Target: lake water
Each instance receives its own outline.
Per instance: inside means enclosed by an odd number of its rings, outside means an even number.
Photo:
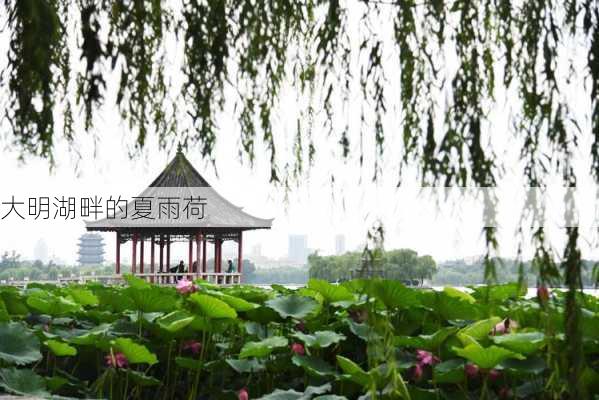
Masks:
[[[599,298],[599,289],[590,288],[586,288],[582,290],[586,294],[594,296]],[[529,287],[527,291],[526,298],[531,298],[536,296],[537,289],[533,287]],[[294,290],[306,286],[300,284],[285,284],[281,286]],[[427,287],[434,290],[439,291],[443,290],[445,286],[435,286],[431,287]],[[466,287],[454,287],[457,289],[461,290],[465,292],[471,292],[471,289]],[[252,285],[255,286],[270,289],[270,285],[262,284]],[[551,291],[566,291],[566,288],[552,288]]]

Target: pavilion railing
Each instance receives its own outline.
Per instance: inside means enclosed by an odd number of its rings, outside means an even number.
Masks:
[[[241,283],[241,273],[221,273],[207,272],[189,273],[185,272],[179,273],[165,273],[155,272],[153,273],[136,273],[134,275],[151,283],[162,285],[176,285],[177,282],[184,277],[189,280],[202,279],[210,283],[221,285],[233,285]],[[122,275],[85,275],[70,277],[62,277],[57,280],[61,283],[73,283],[100,282],[106,284],[117,284],[123,282]]]

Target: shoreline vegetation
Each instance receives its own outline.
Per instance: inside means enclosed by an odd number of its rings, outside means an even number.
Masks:
[[[450,286],[461,287],[484,284],[484,260],[469,260],[459,259],[437,263],[431,256],[419,256],[415,251],[408,249],[398,249],[383,252],[381,263],[382,277],[401,281],[409,285],[442,286]],[[348,252],[342,255],[332,256],[309,255],[307,266],[296,266],[262,267],[245,258],[243,268],[243,283],[260,285],[275,284],[305,285],[310,278],[322,279],[331,282],[350,280],[354,272],[359,271],[364,255],[360,252]],[[51,262],[47,262],[22,260],[18,254],[5,252],[0,258],[0,282],[13,280],[22,281],[26,278],[31,281],[40,280],[56,280],[60,277],[66,277],[84,275],[112,275],[114,271],[114,264],[80,266],[76,265],[61,265]],[[537,288],[537,272],[533,269],[529,260],[522,263],[512,259],[496,259],[497,283],[506,283],[519,281],[520,266],[527,288]],[[599,277],[596,267],[598,261],[582,260],[581,278],[583,288],[594,288]],[[130,266],[122,264],[122,269],[125,274],[130,271]],[[213,260],[208,260],[208,265],[212,265]]]

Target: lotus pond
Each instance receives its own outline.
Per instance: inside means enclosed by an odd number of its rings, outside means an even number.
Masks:
[[[294,291],[275,284],[271,291],[250,286],[218,287],[201,282],[182,282],[177,288],[156,286],[128,275],[126,287],[91,284],[62,287],[31,284],[26,290],[0,286],[0,389],[6,393],[31,395],[48,398],[175,399],[398,399],[559,398],[567,388],[565,374],[563,295],[543,288],[535,299],[525,299],[518,284],[478,287],[467,293],[449,287],[441,291],[408,288],[393,280],[355,280],[336,285],[320,280],[310,280],[307,286]],[[599,301],[581,293],[581,335],[585,350],[580,386],[585,394],[599,393]]]

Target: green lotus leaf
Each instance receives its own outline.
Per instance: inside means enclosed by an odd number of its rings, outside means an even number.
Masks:
[[[458,334],[458,338],[461,335],[466,335],[475,339],[478,341],[488,338],[490,332],[502,319],[498,317],[490,317],[492,318],[477,321],[461,329]]]
[[[295,400],[299,399],[304,400],[308,400],[313,398],[313,396],[325,393],[331,390],[331,384],[326,384],[317,387],[313,386],[308,386],[303,393],[296,391],[292,389],[286,390],[277,389],[271,393],[261,397],[257,400]]]
[[[599,313],[594,312],[589,310],[585,308],[581,308],[581,322],[582,332],[585,337],[595,340],[599,340]]]
[[[330,394],[332,395],[325,395],[314,397],[313,400],[347,400],[347,397],[343,396],[335,395]]]
[[[92,328],[84,334],[76,336],[69,337],[68,340],[71,343],[79,345],[96,345],[100,342],[104,341],[109,336],[110,332],[111,325],[105,323]]]
[[[123,274],[123,278],[127,283],[130,287],[140,289],[147,289],[152,287],[152,285],[144,279],[138,277],[131,274]]]
[[[466,299],[468,294],[455,290],[461,294],[457,296],[454,291],[449,291],[453,293],[450,294],[446,291],[436,293],[436,303],[434,309],[446,320],[477,320],[481,315],[480,309],[478,305]]]
[[[283,347],[287,347],[288,343],[287,338],[279,336],[275,336],[256,342],[247,342],[240,351],[239,358],[243,359],[253,357],[261,358],[269,355],[275,350]]]
[[[317,301],[310,297],[294,295],[287,296],[280,296],[265,302],[265,305],[273,309],[283,318],[291,317],[297,319],[303,319],[318,309],[319,305]]]
[[[473,288],[472,296],[477,299],[482,301],[497,302],[503,302],[509,299],[517,299],[526,294],[526,289],[523,290],[520,284],[514,282],[500,285],[490,285],[477,287]]]
[[[332,303],[343,301],[347,301],[354,300],[354,296],[348,289],[343,286],[339,285],[334,285],[326,281],[318,279],[309,279],[307,287],[319,293],[320,293],[327,302]]]
[[[127,375],[127,379],[137,385],[144,387],[158,386],[162,384],[161,381],[151,376],[146,375],[142,372],[136,371],[132,369],[126,368],[128,369],[123,369],[119,370],[119,373]]]
[[[202,315],[203,315],[209,318],[220,319],[232,319],[237,318],[237,312],[229,305],[225,302],[212,296],[198,293],[194,293],[189,298],[193,303],[197,305]]]
[[[302,367],[308,374],[319,377],[330,376],[336,375],[336,372],[333,366],[332,366],[320,358],[311,356],[307,356],[293,355],[292,360],[293,364],[297,366]]]
[[[263,324],[268,324],[271,322],[278,322],[283,321],[281,317],[276,311],[269,307],[265,306],[260,306],[252,310],[247,311],[245,314],[246,319]]]
[[[256,336],[260,339],[264,339],[270,336],[274,336],[274,329],[268,327],[268,325],[261,324],[257,322],[251,321],[247,321],[244,325],[246,332],[250,335]]]
[[[55,295],[47,291],[37,289],[29,294],[27,298],[27,305],[32,309],[40,313],[49,315],[54,317],[58,316],[62,316],[75,311],[81,307],[78,304],[71,300],[64,297]]]
[[[233,308],[236,312],[245,312],[253,309],[259,306],[258,305],[247,301],[242,298],[239,298],[228,294],[217,292],[211,291],[209,294],[223,301]]]
[[[75,356],[77,353],[77,348],[73,347],[66,343],[55,340],[49,340],[43,343],[51,350],[53,354],[60,357],[63,356]]]
[[[40,351],[40,342],[36,336],[19,323],[14,322],[12,323],[4,323],[0,324],[0,360],[4,361],[10,364],[23,365],[38,361],[43,357]]]
[[[99,303],[99,299],[91,290],[79,288],[68,288],[67,292],[74,302],[83,306],[97,306]]]
[[[526,359],[523,355],[514,352],[501,347],[496,346],[484,347],[475,342],[473,342],[462,348],[453,347],[453,351],[458,355],[485,369],[490,369],[495,367],[504,360],[512,358],[519,359]]]
[[[357,364],[351,360],[345,357],[337,355],[336,357],[338,365],[346,376],[352,381],[360,385],[365,388],[370,388],[374,381],[372,376],[366,372]]]
[[[0,386],[8,392],[17,395],[26,396],[47,397],[51,395],[46,389],[46,382],[43,377],[40,376],[31,370],[27,369],[3,368],[5,369],[0,369]]]
[[[402,397],[397,397],[404,399],[408,398],[411,400],[438,400],[442,397],[440,391],[436,389],[426,389],[415,386],[410,386],[409,390],[407,390],[407,395]]]
[[[251,359],[229,359],[225,360],[228,365],[238,373],[253,373],[265,370],[264,364],[258,360],[253,358]]]
[[[176,308],[177,298],[174,291],[173,291],[168,288],[155,286],[145,287],[131,286],[122,290],[122,293],[131,300],[132,306],[130,309],[146,313],[159,312],[169,312]]]
[[[3,301],[7,311],[8,311],[9,315],[15,315],[20,316],[28,314],[29,310],[23,297],[17,288],[13,287],[0,287],[0,297]]]
[[[407,287],[400,282],[393,280],[373,279],[366,285],[365,289],[367,294],[381,302],[387,309],[393,309],[400,308],[405,309],[421,305],[419,292],[417,290]]]
[[[408,336],[399,336],[394,338],[394,342],[396,346],[402,346],[432,351],[438,350],[439,348],[448,337],[457,332],[458,328],[454,327],[446,327],[441,329],[430,335]]]
[[[509,350],[526,355],[531,354],[541,349],[545,344],[545,335],[541,332],[524,332],[522,333],[514,333],[491,337],[494,343]]]
[[[530,356],[525,359],[526,360],[508,359],[504,361],[499,365],[505,370],[509,370],[512,374],[525,375],[530,375],[532,374],[537,375],[543,373],[547,368],[547,364],[543,356]]]
[[[452,359],[447,361],[440,363],[434,366],[433,373],[433,379],[436,384],[451,383],[460,383],[465,380],[464,367],[465,363],[461,360],[457,359]]]
[[[195,316],[185,311],[181,310],[177,310],[156,319],[155,322],[162,328],[172,333],[176,332],[184,328],[194,321]]]
[[[187,357],[177,357],[176,356],[175,361],[178,366],[182,368],[191,370],[195,371],[202,370],[206,364],[204,361]]]
[[[258,400],[294,400],[305,399],[304,394],[296,391],[292,389],[286,390],[276,389],[271,393],[258,398]]]
[[[6,322],[10,321],[10,316],[8,311],[1,297],[0,298],[0,323],[2,322]]]
[[[225,289],[224,293],[239,298],[243,299],[251,303],[258,304],[262,304],[267,300],[272,297],[272,292],[260,288],[248,286],[233,286]]]
[[[292,335],[300,340],[308,347],[320,348],[324,348],[337,343],[346,339],[345,335],[330,331],[318,331],[313,334],[306,334],[299,332],[297,332]]]
[[[123,353],[128,360],[129,364],[143,364],[143,363],[152,365],[158,362],[156,355],[150,352],[146,346],[136,343],[132,340],[128,338],[119,338],[112,341],[111,343],[117,351]]]
[[[325,303],[325,299],[323,295],[317,291],[306,287],[302,287],[295,292],[296,295],[298,295],[311,298],[317,301],[319,305],[320,306],[321,306]]]
[[[470,294],[455,288],[451,287],[446,287],[443,289],[443,293],[450,297],[460,299],[472,304],[476,303],[476,299]]]
[[[59,390],[66,385],[69,385],[69,380],[61,376],[54,376],[50,377],[45,377],[45,381],[47,389],[48,389],[52,392],[55,392]]]
[[[224,332],[227,328],[230,320],[226,319],[213,319],[203,316],[196,315],[192,321],[188,326],[192,329],[196,331],[205,332],[220,333]]]

